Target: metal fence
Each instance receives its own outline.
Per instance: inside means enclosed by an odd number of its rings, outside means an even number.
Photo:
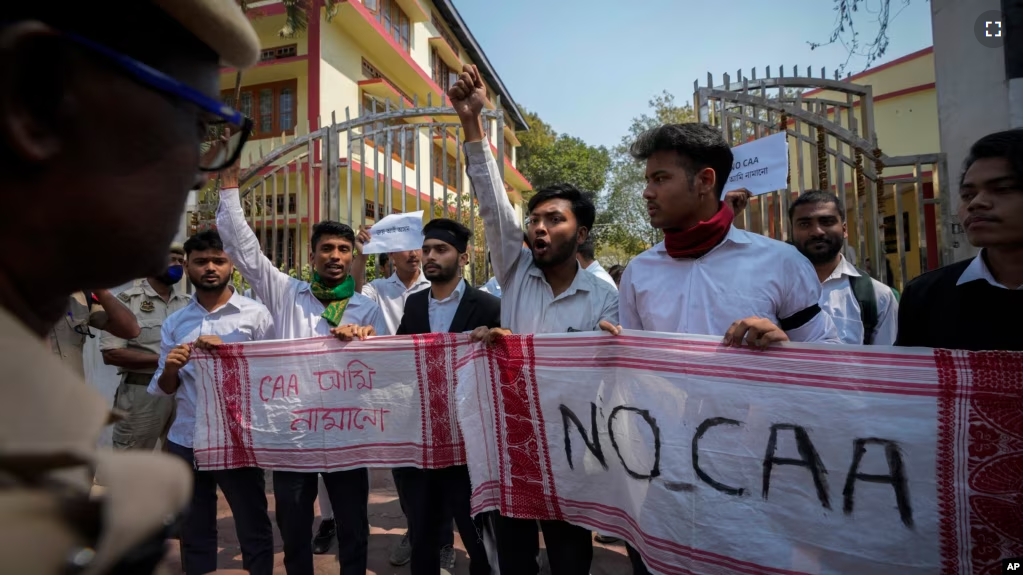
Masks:
[[[788,136],[790,159],[789,188],[754,198],[742,216],[742,227],[783,240],[791,239],[788,206],[796,195],[812,188],[835,191],[846,209],[850,240],[860,266],[869,269],[884,282],[886,271],[883,259],[895,254],[894,278],[899,288],[915,274],[953,261],[951,238],[943,223],[951,223],[948,183],[939,176],[946,174],[946,155],[933,153],[894,157],[886,155],[879,147],[874,127],[874,110],[871,87],[826,77],[824,68],[819,79],[812,76],[810,67],[804,76],[794,67],[790,76],[780,67],[775,77],[768,68],[760,80],[755,69],[747,77],[740,70],[735,81],[726,73],[718,86],[709,73],[705,87],[694,82],[694,103],[699,120],[720,127],[731,146],[784,130]],[[917,245],[917,262],[907,262],[911,244]]]

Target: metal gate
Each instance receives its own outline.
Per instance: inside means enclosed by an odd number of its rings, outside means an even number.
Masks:
[[[331,122],[299,136],[253,142],[244,152],[239,192],[250,224],[259,238],[265,254],[284,271],[298,274],[308,264],[310,227],[321,220],[338,220],[357,229],[361,225],[374,223],[388,214],[424,210],[426,219],[445,217],[459,221],[473,231],[467,280],[474,285],[482,284],[489,275],[486,243],[476,201],[470,193],[462,149],[464,135],[453,108],[435,106],[429,97],[425,107],[394,106],[390,100],[376,101],[354,118],[346,107],[344,121],[338,123],[332,114]],[[499,101],[494,109],[483,110],[485,127],[503,179],[505,174],[504,117]],[[194,228],[209,227],[215,218],[217,195],[212,188],[200,192],[196,212],[189,216]],[[506,183],[506,188],[514,202],[521,199]]]
[[[843,203],[847,213],[849,243],[854,249],[858,265],[885,282],[887,269],[882,260],[891,254],[896,286],[901,289],[908,280],[926,270],[953,262],[951,239],[943,223],[952,223],[946,174],[946,156],[940,153],[890,157],[879,148],[874,127],[872,87],[839,80],[838,72],[830,80],[822,68],[820,79],[813,77],[810,67],[802,77],[795,66],[788,77],[781,66],[774,78],[768,68],[760,80],[755,69],[747,77],[739,70],[735,81],[724,73],[722,84],[716,86],[709,72],[704,88],[694,82],[694,101],[699,120],[721,128],[730,145],[739,145],[749,140],[785,130],[789,148],[789,189],[755,197],[742,216],[743,228],[786,241],[792,234],[787,210],[793,198],[809,188],[834,191]],[[897,167],[907,175],[887,179],[884,175]],[[916,240],[916,258],[908,262],[912,238]],[[821,89],[812,97],[802,94],[806,89]],[[887,217],[885,208],[891,202],[893,215]],[[935,256],[928,262],[929,246]]]

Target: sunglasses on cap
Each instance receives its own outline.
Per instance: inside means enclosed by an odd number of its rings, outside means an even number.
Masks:
[[[111,61],[141,84],[170,96],[189,102],[214,118],[207,123],[206,135],[200,143],[200,171],[216,172],[232,166],[240,157],[243,146],[251,134],[253,122],[239,111],[154,68],[77,34],[64,32],[63,36],[77,44]]]

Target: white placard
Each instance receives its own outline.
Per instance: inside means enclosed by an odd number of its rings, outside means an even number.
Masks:
[[[422,233],[423,219],[423,211],[388,215],[372,226],[370,230],[371,241],[365,244],[363,253],[368,255],[420,249],[422,248],[424,238]]]
[[[732,148],[734,158],[733,167],[724,190],[726,192],[746,187],[754,196],[787,188],[788,160],[788,147],[785,133],[781,132]]]

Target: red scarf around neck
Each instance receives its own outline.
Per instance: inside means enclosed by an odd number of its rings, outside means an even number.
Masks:
[[[734,214],[730,205],[723,201],[718,211],[711,219],[700,222],[696,225],[686,230],[665,230],[665,246],[668,253],[672,258],[700,258],[721,242],[729,231],[734,219]]]

